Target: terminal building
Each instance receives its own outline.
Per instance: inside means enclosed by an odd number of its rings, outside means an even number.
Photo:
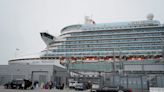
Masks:
[[[56,37],[46,32],[41,32],[41,37],[47,46],[40,54],[35,55],[31,56],[19,57],[9,60],[9,65],[38,65],[39,68],[41,64],[42,65],[53,65],[57,67],[60,67],[70,72],[70,77],[76,79],[87,77],[93,77],[98,78],[98,82],[102,85],[116,86],[121,85],[127,88],[131,88],[134,90],[148,90],[150,86],[164,87],[164,28],[164,24],[161,24],[159,20],[154,20],[154,14],[149,14],[146,20],[126,22],[112,23],[97,23],[92,19],[85,17],[85,24],[77,24],[64,27],[61,31],[61,36]]]
[[[2,85],[16,79],[24,79],[29,80],[35,82],[33,81],[38,81],[40,87],[41,83],[46,83],[50,81],[54,81],[52,82],[57,84],[61,83],[65,83],[66,85],[67,76],[68,78],[68,73],[66,69],[52,65],[21,65],[17,64],[13,65],[0,65],[0,85]]]

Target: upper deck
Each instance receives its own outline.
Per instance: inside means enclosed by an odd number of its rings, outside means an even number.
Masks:
[[[106,23],[90,24],[86,24],[80,25],[82,24],[72,25],[65,27],[61,30],[61,34],[64,34],[74,32],[90,31],[94,31],[107,30],[112,30],[127,29],[132,29],[141,28],[156,27],[162,26],[159,21],[155,20],[144,20],[142,21],[123,22],[110,23]]]

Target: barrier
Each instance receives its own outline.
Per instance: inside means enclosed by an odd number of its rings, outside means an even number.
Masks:
[[[164,92],[164,88],[156,87],[150,87],[150,92]]]

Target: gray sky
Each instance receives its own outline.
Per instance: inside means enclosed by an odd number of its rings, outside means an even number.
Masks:
[[[15,52],[18,56],[27,55],[40,52],[42,50],[46,47],[39,34],[39,32],[45,31],[48,30],[48,32],[56,36],[60,35],[60,30],[64,27],[72,24],[83,23],[84,21],[84,16],[87,15],[92,16],[92,17],[96,22],[97,23],[104,23],[128,21],[138,20],[142,20],[146,19],[146,15],[150,13],[152,13],[155,15],[155,19],[160,20],[162,24],[163,22],[164,24],[164,0],[0,0],[0,64],[8,64],[8,60],[14,58],[15,56]],[[16,47],[20,49],[19,52],[16,52]]]

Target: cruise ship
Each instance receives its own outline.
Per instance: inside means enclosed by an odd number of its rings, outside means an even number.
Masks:
[[[122,61],[137,62],[146,62],[150,63],[159,62],[163,59],[164,51],[164,25],[159,22],[161,21],[155,20],[153,19],[154,15],[153,14],[149,14],[145,20],[133,21],[128,22],[108,23],[97,23],[92,19],[88,17],[85,17],[85,23],[83,24],[79,24],[71,25],[64,27],[61,31],[61,35],[57,37],[54,36],[46,32],[41,32],[40,34],[42,39],[45,43],[47,46],[44,50],[40,52],[40,54],[15,58],[11,60],[9,60],[9,64],[17,64],[40,65],[56,65],[62,67],[63,67],[68,64],[66,63],[75,64],[83,63],[90,64],[88,63],[111,62],[118,62]]]

